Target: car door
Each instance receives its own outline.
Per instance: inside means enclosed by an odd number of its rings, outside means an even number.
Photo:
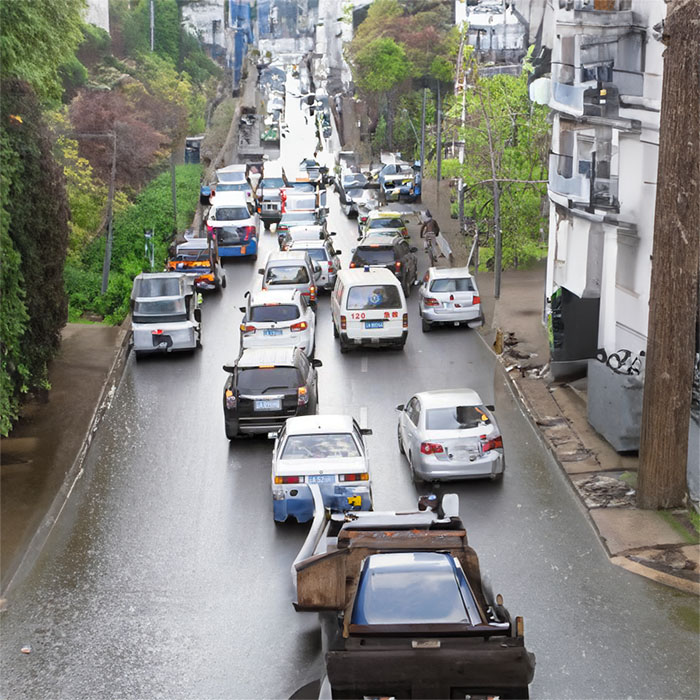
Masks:
[[[407,454],[410,452],[416,452],[413,448],[413,443],[415,440],[416,427],[415,418],[418,401],[417,397],[412,397],[400,415],[400,423],[402,443]]]

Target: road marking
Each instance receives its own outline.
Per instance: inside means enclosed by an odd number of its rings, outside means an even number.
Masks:
[[[360,426],[364,428],[368,427],[367,423],[368,419],[368,410],[366,406],[360,406],[360,418],[359,422]]]
[[[367,373],[368,369],[368,358],[366,355],[362,357],[361,362],[361,372]]]

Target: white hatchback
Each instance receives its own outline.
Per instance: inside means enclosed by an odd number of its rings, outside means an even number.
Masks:
[[[315,314],[298,290],[276,290],[274,291],[259,291],[254,294],[246,293],[246,305],[239,307],[244,315],[240,325],[241,349],[260,347],[295,346],[302,350],[309,357],[313,356],[315,335]]]
[[[473,328],[483,324],[483,319],[479,293],[475,281],[468,268],[443,268],[429,267],[419,288],[419,313],[421,317],[423,332],[429,332],[434,324],[446,323],[456,325],[466,324]]]

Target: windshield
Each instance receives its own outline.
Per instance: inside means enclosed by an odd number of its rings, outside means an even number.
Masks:
[[[291,183],[295,190],[302,192],[315,192],[316,187],[315,187],[314,183],[308,182],[295,182]]]
[[[180,284],[180,279],[176,276],[169,276],[167,277],[143,278],[135,279],[134,288],[134,297],[161,297],[178,295],[181,293]]]
[[[280,223],[285,223],[308,222],[312,224],[315,223],[315,212],[294,212],[284,213]]]
[[[370,229],[404,229],[404,224],[401,218],[378,218],[370,221],[369,226]]]
[[[398,288],[392,285],[368,285],[351,287],[348,293],[347,306],[348,310],[396,309],[402,306]]]
[[[279,189],[285,186],[284,178],[265,178],[261,181],[261,185],[263,189]]]
[[[351,434],[345,433],[336,433],[332,434],[290,435],[286,442],[281,457],[285,459],[324,459],[361,457],[360,452]]]
[[[298,373],[295,367],[279,367],[263,368],[255,367],[253,368],[239,368],[237,374],[237,389],[240,394],[258,395],[282,393],[296,391],[300,385]]]
[[[309,282],[309,277],[307,269],[305,265],[290,265],[286,266],[276,266],[268,268],[265,280],[267,284],[271,285],[286,284],[305,284]]]
[[[275,322],[295,320],[300,317],[298,306],[291,304],[277,304],[271,305],[255,306],[251,307],[250,316],[250,321],[257,322]]]
[[[306,198],[302,197],[292,197],[287,200],[286,205],[287,208],[293,210],[314,210],[316,205],[315,197],[310,197]]]
[[[394,252],[392,247],[372,247],[368,248],[357,248],[353,257],[353,261],[359,266],[364,265],[391,265],[394,261]]]
[[[364,190],[361,188],[348,188],[346,191],[346,196],[352,198],[359,198],[363,196]]]
[[[472,405],[470,406],[461,406],[442,408],[430,409],[426,411],[426,430],[459,430],[483,427],[491,423],[484,407],[479,405]]]
[[[246,191],[250,189],[250,185],[245,182],[240,183],[219,183],[216,187],[216,192],[231,191]]]
[[[343,186],[347,189],[347,188],[356,187],[362,189],[363,185],[367,182],[366,178],[363,174],[359,173],[351,173],[353,174],[344,175],[342,179]]]
[[[433,281],[430,287],[430,291],[437,292],[462,292],[475,291],[475,287],[471,278],[457,278],[453,279],[437,279]]]
[[[217,173],[218,184],[217,186],[224,183],[228,184],[241,183],[245,183],[246,179],[245,173],[241,172],[237,172],[235,173]]]
[[[220,245],[234,245],[240,243],[242,239],[242,235],[236,227],[216,227],[216,232],[218,239]]]
[[[227,207],[215,207],[211,218],[216,221],[222,221],[245,220],[250,218],[250,213],[247,207]]]
[[[135,301],[132,317],[133,322],[138,323],[155,323],[187,321],[187,313],[185,300],[184,296],[183,297],[171,298],[140,300]]]

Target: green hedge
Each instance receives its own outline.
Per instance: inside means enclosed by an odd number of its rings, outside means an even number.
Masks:
[[[69,301],[69,318],[76,321],[86,314],[101,316],[109,323],[120,323],[129,311],[129,300],[133,278],[142,271],[149,271],[149,263],[145,255],[144,229],[152,229],[155,234],[155,266],[156,272],[164,267],[172,234],[173,224],[170,172],[165,172],[149,183],[138,196],[134,203],[114,219],[112,256],[108,289],[105,295],[100,295],[105,243],[104,235],[87,247],[79,263],[66,263],[64,277]],[[176,178],[178,213],[177,230],[182,232],[191,225],[199,194],[201,166],[197,164],[176,166]]]

